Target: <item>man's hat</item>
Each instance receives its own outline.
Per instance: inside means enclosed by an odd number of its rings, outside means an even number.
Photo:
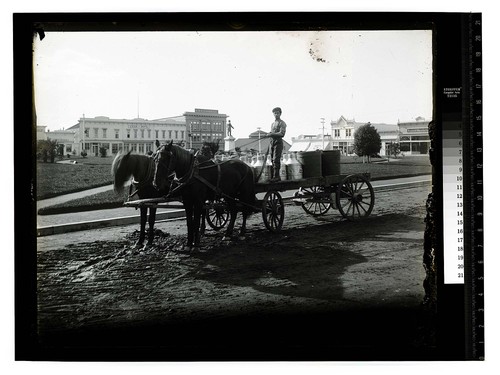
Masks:
[[[280,107],[276,107],[272,110],[273,114],[275,111],[280,111],[278,112],[282,113],[282,111]]]

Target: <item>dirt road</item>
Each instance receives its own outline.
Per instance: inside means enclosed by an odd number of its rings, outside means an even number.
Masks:
[[[158,223],[156,246],[145,251],[132,250],[131,246],[137,237],[136,226],[104,229],[38,238],[38,318],[40,345],[52,358],[201,360],[234,359],[288,360],[301,359],[416,359],[433,355],[428,322],[421,305],[424,295],[422,284],[425,274],[422,264],[425,203],[430,186],[377,193],[374,211],[370,217],[360,222],[347,222],[334,210],[319,218],[307,216],[299,206],[287,205],[283,231],[277,234],[267,232],[258,213],[249,220],[249,233],[244,241],[222,242],[222,233],[210,232],[203,239],[201,251],[189,252],[183,249],[185,223],[181,220]]]

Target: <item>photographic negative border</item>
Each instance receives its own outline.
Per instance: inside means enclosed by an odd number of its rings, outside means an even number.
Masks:
[[[36,186],[36,162],[33,157],[27,167],[25,160],[15,159],[15,244],[16,360],[269,360],[450,360],[481,359],[484,355],[484,343],[480,329],[482,317],[481,300],[482,284],[473,282],[482,276],[482,250],[477,247],[481,245],[482,233],[476,230],[482,226],[480,194],[481,188],[477,183],[482,173],[477,167],[481,162],[477,149],[482,147],[480,122],[474,120],[472,104],[476,104],[474,113],[479,113],[481,109],[476,102],[478,93],[471,82],[477,83],[481,76],[472,74],[481,62],[471,58],[477,49],[473,42],[478,33],[474,28],[481,15],[458,13],[379,13],[375,12],[343,13],[318,12],[302,13],[233,13],[94,13],[14,14],[14,109],[15,149],[25,149],[28,137],[33,156],[36,152],[36,113],[33,98],[32,42],[34,35],[50,31],[76,32],[81,31],[210,31],[341,30],[433,30],[433,126],[430,130],[432,146],[431,158],[433,167],[433,193],[428,202],[426,250],[433,254],[428,265],[427,296],[429,324],[435,324],[436,346],[419,352],[397,351],[397,345],[392,347],[342,348],[332,352],[327,343],[328,338],[318,335],[318,341],[298,347],[290,347],[273,335],[274,320],[246,322],[236,319],[227,323],[227,329],[238,329],[245,324],[270,333],[262,339],[268,343],[245,343],[243,355],[240,343],[230,343],[222,348],[210,348],[190,345],[166,352],[162,346],[126,348],[116,347],[104,351],[94,347],[63,345],[59,347],[45,346],[39,342],[37,335],[36,273],[36,205],[33,199],[33,190]],[[443,183],[443,125],[450,121],[461,122],[464,128],[464,155],[471,156],[464,159],[464,212],[465,270],[465,285],[448,285],[444,283],[443,266]],[[444,88],[463,87],[460,100],[448,100],[443,94]],[[30,213],[30,225],[26,228],[26,213]],[[31,123],[31,135],[24,130]],[[27,104],[31,101],[32,111],[27,110]],[[132,333],[119,331],[118,335]]]

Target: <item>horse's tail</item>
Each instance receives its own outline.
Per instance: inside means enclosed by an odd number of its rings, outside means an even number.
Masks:
[[[121,194],[123,191],[123,187],[124,183],[130,179],[131,173],[124,168],[125,161],[130,153],[131,152],[125,153],[119,152],[114,159],[111,166],[111,172],[113,179],[114,191]]]

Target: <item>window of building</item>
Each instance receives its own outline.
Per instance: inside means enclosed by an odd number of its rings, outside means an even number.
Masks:
[[[112,144],[112,154],[117,154],[118,152],[118,144]]]
[[[147,131],[147,135],[148,139],[151,139],[151,129],[148,129]]]
[[[127,136],[125,137],[130,138],[130,129],[127,129]]]
[[[143,154],[144,152],[144,144],[140,143],[142,144],[139,144],[138,151],[138,153]]]
[[[169,132],[169,139],[172,139],[172,130],[167,131]]]
[[[66,152],[68,153],[72,151],[72,145],[66,145]]]
[[[134,129],[134,138],[138,138],[138,130],[136,129]]]
[[[102,129],[103,137],[103,138],[107,138],[107,129],[105,128]]]
[[[152,151],[152,145],[151,143],[147,143],[145,146],[146,150],[146,153],[150,153],[148,152]]]
[[[141,138],[144,138],[145,134],[145,130],[143,129],[141,129]]]
[[[115,130],[115,139],[119,139],[119,129],[115,129],[114,132]]]
[[[162,130],[162,138],[165,139],[166,137],[166,130]]]
[[[155,138],[158,139],[159,137],[159,130],[155,130]]]
[[[98,138],[98,128],[94,128],[94,138]]]
[[[348,137],[352,136],[352,129],[346,129],[346,137]]]
[[[340,129],[335,129],[334,132],[334,136],[336,137],[340,137]]]
[[[178,132],[176,129],[175,134],[175,139],[178,139]]]
[[[185,137],[184,138],[185,132],[186,131],[181,131],[181,139],[184,139]]]
[[[85,128],[84,133],[85,133],[85,137],[88,138],[89,136],[89,129],[87,128]]]

